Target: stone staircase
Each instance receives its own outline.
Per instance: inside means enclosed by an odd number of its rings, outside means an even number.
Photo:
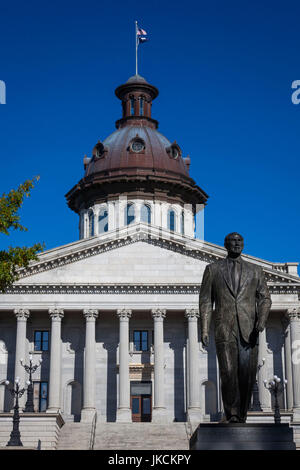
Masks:
[[[186,423],[157,424],[153,423],[104,423],[98,422],[96,427],[94,443],[94,450],[107,450],[111,449],[126,450],[189,450],[189,441]],[[57,447],[58,450],[74,449],[89,449],[92,428],[91,424],[67,422],[60,431],[59,441]]]
[[[91,434],[92,427],[90,423],[74,422],[66,422],[64,426],[61,428],[57,446],[56,449],[59,450],[89,450],[90,446]]]

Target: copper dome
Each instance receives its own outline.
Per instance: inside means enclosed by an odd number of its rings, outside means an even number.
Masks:
[[[70,208],[78,212],[81,207],[87,207],[96,202],[102,202],[108,198],[115,198],[122,194],[140,197],[149,197],[153,199],[161,199],[173,202],[197,204],[206,202],[208,195],[200,189],[189,175],[189,157],[184,158],[180,148],[176,142],[171,143],[167,138],[157,131],[158,122],[151,117],[152,100],[156,98],[158,94],[157,88],[150,84],[141,76],[135,75],[124,84],[119,86],[115,93],[122,102],[123,116],[116,123],[117,130],[102,141],[97,143],[93,149],[91,158],[84,158],[85,173],[84,177],[66,196]]]

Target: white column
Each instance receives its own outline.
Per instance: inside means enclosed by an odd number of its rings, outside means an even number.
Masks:
[[[97,204],[94,209],[94,235],[98,236],[99,234],[99,216],[100,208]]]
[[[166,410],[164,400],[164,386],[165,388],[164,379],[164,332],[163,323],[166,316],[166,309],[152,309],[152,316],[154,320],[154,405],[152,415],[152,422],[161,423],[165,423],[165,418]]]
[[[199,313],[197,309],[187,309],[184,314],[188,320],[188,359],[187,363],[188,373],[188,410],[187,410],[190,421],[199,423],[202,419],[200,400],[199,366],[199,353],[198,330],[198,323]]]
[[[285,338],[284,346],[285,368],[285,379],[287,379],[286,392],[286,405],[288,410],[291,410],[293,407],[293,391],[292,368],[291,339],[290,326],[290,320],[287,314],[283,316],[282,321],[284,329],[284,340]]]
[[[108,231],[114,230],[116,226],[115,213],[115,204],[113,201],[109,201],[107,204],[108,210]]]
[[[116,311],[119,318],[119,404],[117,412],[117,422],[131,422],[130,395],[129,366],[129,318],[131,317],[132,311],[128,309],[120,309]]]
[[[259,333],[259,338],[258,361],[258,379],[259,399],[262,410],[266,412],[270,412],[272,410],[271,405],[271,395],[268,389],[264,385],[264,380],[269,380],[267,365],[267,359],[268,351],[267,353],[266,333],[266,329]],[[262,360],[265,359],[265,361]]]
[[[51,319],[51,337],[50,360],[49,388],[49,399],[47,412],[51,413],[58,412],[61,407],[60,395],[61,373],[61,322],[64,315],[64,310],[55,308],[49,310],[49,314]]]
[[[95,379],[96,369],[96,349],[95,328],[96,320],[98,316],[98,310],[86,309],[83,312],[86,322],[85,345],[84,365],[83,396],[83,408],[81,414],[81,422],[90,422],[92,421],[96,411],[95,398],[96,383]]]
[[[22,359],[26,362],[26,345],[26,332],[27,320],[30,314],[29,310],[23,309],[15,309],[14,313],[17,319],[16,343],[15,358],[15,373],[14,378],[19,377],[20,379],[20,387],[23,388],[27,379],[24,367],[20,364],[20,359]],[[26,398],[26,393],[19,399],[20,409],[25,406]]]
[[[292,365],[293,387],[293,417],[294,421],[300,420],[300,307],[295,307],[297,308],[288,309],[288,313],[290,320],[291,341],[292,357]]]

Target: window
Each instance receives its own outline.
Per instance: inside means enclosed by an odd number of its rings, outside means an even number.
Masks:
[[[131,149],[134,153],[138,153],[142,152],[145,148],[145,144],[143,140],[138,138],[137,138],[133,140],[131,144]]]
[[[148,205],[144,204],[141,208],[141,215],[140,219],[142,223],[143,222],[150,224],[151,222],[151,209]]]
[[[88,218],[89,222],[87,223],[89,223],[88,228],[89,226],[89,237],[95,236],[94,235],[94,216],[93,211],[89,211]]]
[[[175,211],[172,209],[171,209],[168,211],[167,226],[170,231],[175,231],[176,227],[175,220]]]
[[[133,333],[133,337],[134,349],[136,351],[147,351],[149,350],[148,343],[148,331],[135,330]]]
[[[34,350],[37,351],[48,351],[49,349],[49,332],[47,331],[35,331],[34,334]]]
[[[34,381],[33,383],[34,403],[34,410],[37,412],[46,412],[48,404],[48,382],[38,382]]]
[[[134,205],[132,204],[127,204],[125,211],[125,225],[129,225],[129,224],[134,222],[135,217],[134,210]]]
[[[135,101],[133,97],[131,98],[130,99],[130,115],[132,115],[132,117],[135,113],[134,107]]]
[[[98,220],[99,234],[102,233],[104,233],[108,231],[108,212],[106,208],[101,208],[103,209],[100,209]]]
[[[140,116],[143,116],[144,114],[144,98],[142,97],[140,97]]]

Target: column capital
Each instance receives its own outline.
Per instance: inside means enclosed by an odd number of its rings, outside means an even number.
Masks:
[[[52,308],[54,309],[49,309],[49,315],[52,321],[53,320],[61,320],[64,316],[64,310],[62,309],[56,308]]]
[[[83,312],[83,314],[86,319],[86,320],[91,319],[97,319],[99,314],[99,311],[96,309],[84,309]]]
[[[195,319],[199,318],[199,310],[197,309],[186,309],[185,312],[185,317],[189,319]]]
[[[28,309],[24,309],[20,308],[18,309],[14,309],[14,313],[18,320],[21,319],[26,320],[28,319],[30,315],[30,311]]]
[[[121,321],[122,318],[123,319],[127,319],[131,318],[132,312],[132,310],[130,309],[122,308],[124,309],[119,309],[117,310],[117,314]]]
[[[166,316],[166,309],[165,309],[155,308],[157,309],[152,309],[151,312],[152,316],[154,320],[159,318],[164,319]]]
[[[292,307],[287,309],[286,312],[286,317],[291,321],[300,321],[300,307],[296,306],[297,307]]]

